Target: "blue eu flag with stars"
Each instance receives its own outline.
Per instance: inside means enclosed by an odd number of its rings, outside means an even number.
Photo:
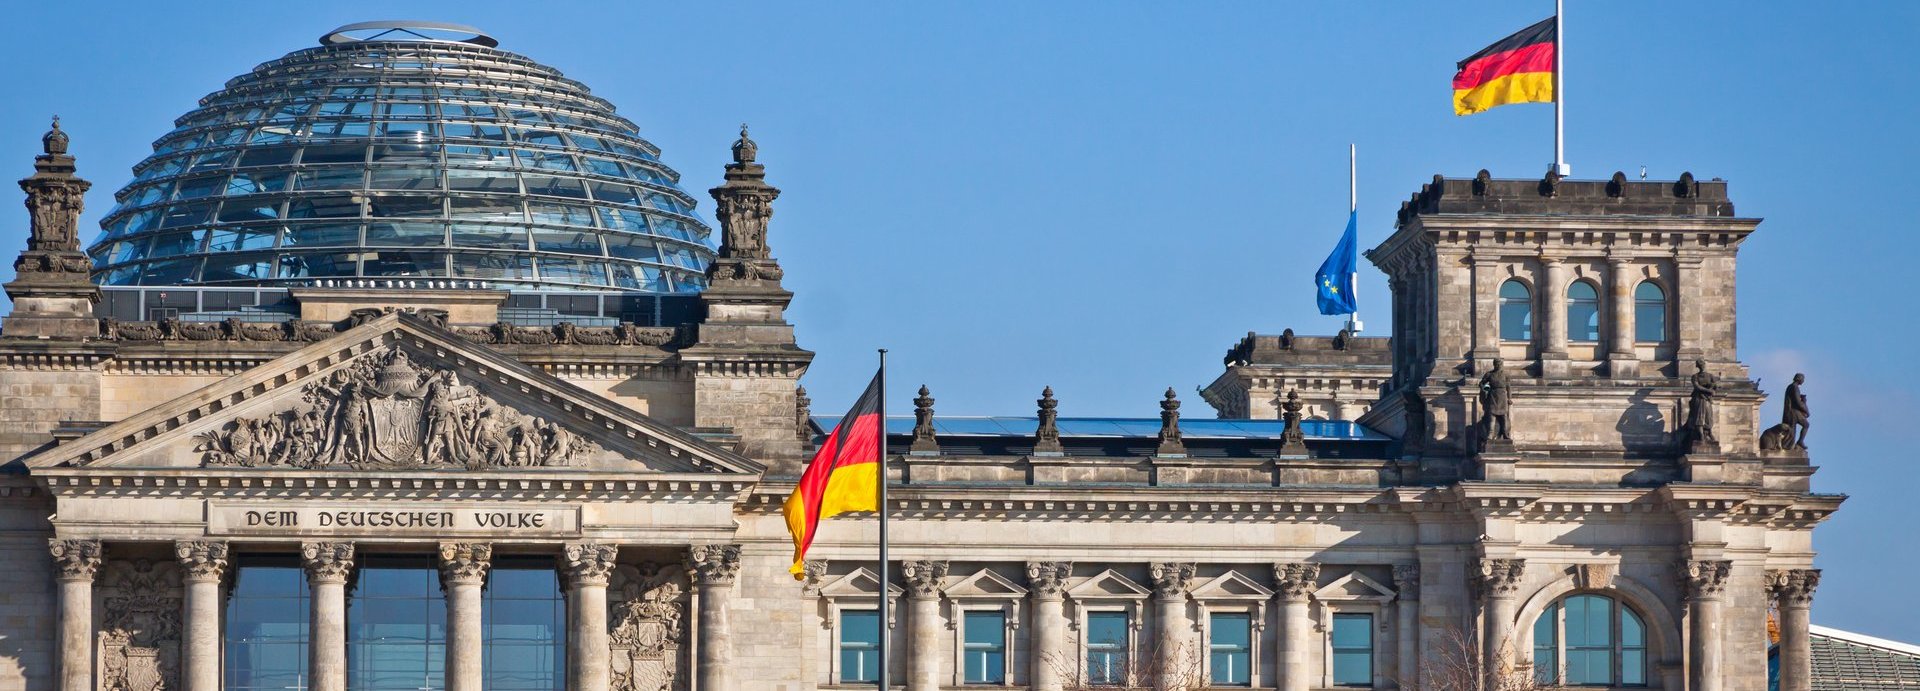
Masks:
[[[1355,294],[1355,279],[1357,271],[1357,212],[1352,212],[1340,241],[1316,273],[1317,302],[1320,313],[1324,315],[1351,314],[1357,312],[1357,300]]]

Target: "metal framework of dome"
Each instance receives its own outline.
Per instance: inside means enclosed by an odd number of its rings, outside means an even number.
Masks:
[[[157,142],[102,222],[103,233],[88,250],[101,285],[301,285],[359,277],[440,278],[518,288],[688,293],[701,291],[714,254],[708,226],[692,215],[695,203],[636,127],[583,85],[524,57],[492,48],[495,39],[472,27],[424,22],[364,22],[326,33],[321,44],[261,65],[205,98]]]

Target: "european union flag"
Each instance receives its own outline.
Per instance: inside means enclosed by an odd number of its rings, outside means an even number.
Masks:
[[[1340,241],[1316,273],[1317,300],[1320,313],[1325,315],[1352,314],[1357,312],[1357,301],[1355,293],[1355,279],[1357,271],[1357,212],[1352,212]]]

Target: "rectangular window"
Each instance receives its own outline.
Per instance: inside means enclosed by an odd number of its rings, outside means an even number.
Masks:
[[[1209,645],[1209,668],[1212,686],[1251,686],[1251,663],[1252,655],[1251,616],[1246,613],[1218,613],[1210,615]]]
[[[484,591],[482,615],[483,641],[483,673],[489,688],[519,691],[560,691],[565,688],[566,634],[566,613],[557,574],[550,561],[527,557],[502,557],[495,560]]]
[[[840,614],[840,681],[844,683],[877,683],[879,675],[879,646],[881,631],[878,612],[874,610],[843,610]]]
[[[964,682],[970,684],[1005,684],[1006,634],[1005,612],[993,611],[976,612],[966,612],[964,618]]]
[[[237,558],[233,586],[226,603],[224,688],[239,691],[258,691],[306,688],[308,655],[307,645],[309,602],[305,572],[296,558]]]
[[[1371,614],[1335,614],[1332,634],[1333,680],[1335,685],[1369,687],[1373,685],[1373,647],[1372,624],[1373,618]]]
[[[1087,683],[1094,685],[1116,685],[1126,682],[1127,644],[1130,625],[1128,613],[1122,612],[1090,612],[1087,616],[1086,639],[1087,663]]]

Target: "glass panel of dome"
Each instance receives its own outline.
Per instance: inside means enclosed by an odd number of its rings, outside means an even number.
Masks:
[[[545,130],[516,130],[514,134],[516,140],[526,145],[535,146],[560,148],[566,146],[565,140],[558,133]]]
[[[128,220],[124,230],[126,234],[138,233],[156,227],[165,209],[153,209],[136,214]]]
[[[284,278],[308,278],[349,277],[357,275],[357,262],[354,254],[319,254],[281,255],[279,262],[279,277]]]
[[[588,196],[583,183],[580,179],[540,175],[524,175],[527,194],[533,194],[584,199]]]
[[[495,248],[525,250],[529,248],[528,231],[519,227],[454,224],[452,228],[452,242],[456,247]]]
[[[455,165],[469,165],[506,167],[513,165],[511,150],[503,147],[450,145],[446,147],[446,157],[449,163]]]
[[[700,264],[693,253],[687,248],[662,244],[662,251],[670,263],[687,268],[700,268]]]
[[[529,202],[528,206],[531,220],[535,223],[592,227],[593,223],[592,207],[536,202]]]
[[[694,236],[685,223],[677,219],[658,217],[651,217],[649,220],[658,234],[668,237],[691,241],[694,240]]]
[[[192,282],[201,260],[196,258],[147,263],[140,273],[140,285],[177,285]]]
[[[442,197],[437,196],[389,195],[372,196],[369,202],[370,217],[409,218],[443,217],[444,209]]]
[[[207,218],[212,208],[212,204],[202,203],[197,203],[184,206],[173,207],[167,210],[158,227],[163,228],[173,228],[203,223]]]
[[[430,104],[422,103],[387,103],[382,106],[381,115],[390,118],[428,118],[434,114]]]
[[[273,258],[267,255],[238,255],[236,256],[216,256],[208,258],[202,274],[202,282],[218,282],[252,280],[272,278]]]
[[[448,171],[448,185],[451,190],[463,192],[483,192],[503,194],[516,194],[520,192],[519,176],[513,172],[501,171],[471,170],[451,167]]]
[[[315,225],[291,225],[287,230],[284,246],[293,247],[337,246],[358,244],[360,240],[360,226],[356,224],[350,225],[335,225],[331,224]]]
[[[191,173],[228,167],[233,162],[235,151],[229,149],[200,154],[194,157],[193,162],[188,169]]]
[[[213,231],[208,244],[208,252],[215,253],[273,248],[278,234],[276,228],[222,228]]]
[[[293,140],[296,134],[295,127],[276,125],[261,128],[247,141],[251,145],[262,145],[283,143]]]
[[[447,258],[446,253],[397,250],[380,250],[363,255],[362,270],[364,276],[447,276],[446,264]]]
[[[599,263],[549,257],[541,257],[539,261],[541,272],[541,277],[545,280],[572,283],[581,283],[597,285],[607,285],[605,265]]]
[[[272,146],[270,147],[250,147],[243,154],[239,162],[239,166],[244,168],[251,167],[279,166],[291,164],[295,153],[299,151],[298,147],[288,146]]]
[[[590,186],[594,201],[631,205],[639,205],[639,192],[631,186],[597,182],[593,182]]]
[[[136,180],[141,181],[174,175],[185,168],[185,158],[173,158],[164,160],[157,164],[147,167],[138,174]]]
[[[415,247],[422,246],[441,246],[446,244],[446,234],[445,227],[437,223],[373,223],[368,225],[366,232],[366,244],[370,245]]]
[[[182,200],[201,198],[209,196],[222,189],[226,180],[225,176],[205,177],[188,179],[180,182],[175,194],[175,199]]]
[[[530,280],[534,278],[532,262],[532,258],[526,255],[494,254],[483,255],[471,254],[454,254],[453,259],[454,276],[482,279],[515,279]]]
[[[498,222],[524,222],[526,218],[520,203],[514,198],[478,197],[468,197],[456,196],[451,199],[450,218],[458,220],[491,221]]]
[[[144,249],[149,242],[150,238],[140,238],[115,244],[107,260],[109,264],[117,264],[139,258],[145,254]]]
[[[218,220],[223,223],[242,223],[255,221],[274,220],[279,217],[278,201],[260,200],[254,202],[238,201],[231,201],[222,205]]]
[[[618,258],[645,261],[660,261],[659,252],[653,241],[642,237],[620,233],[612,233],[604,237],[607,252],[609,256]]]
[[[394,163],[435,164],[439,161],[441,149],[440,145],[414,142],[410,140],[388,140],[371,147],[371,162],[376,163]]]
[[[372,168],[369,188],[377,190],[436,190],[441,187],[439,169],[428,167],[400,167],[396,168]]]
[[[302,164],[361,163],[365,161],[366,145],[358,143],[345,143],[341,144],[320,144],[310,145],[305,148],[301,160]]]
[[[620,163],[610,160],[591,157],[582,157],[588,172],[611,177],[628,177]]]
[[[655,267],[639,265],[614,264],[613,269],[615,286],[624,289],[665,292],[671,289],[662,270]]]
[[[294,200],[289,206],[286,217],[294,219],[360,217],[360,205],[353,197],[345,195],[331,195],[308,197]]]
[[[128,286],[137,284],[141,269],[138,264],[109,270],[100,281],[103,285]]]
[[[130,207],[142,206],[160,201],[167,196],[163,186],[149,186],[142,189],[126,202],[125,206]]]
[[[571,171],[577,171],[578,167],[572,155],[560,152],[537,151],[528,152],[528,156],[535,167],[552,170]]]
[[[598,235],[594,232],[550,230],[537,228],[531,231],[535,251],[550,251],[577,254],[586,254],[598,256],[602,254]]]

